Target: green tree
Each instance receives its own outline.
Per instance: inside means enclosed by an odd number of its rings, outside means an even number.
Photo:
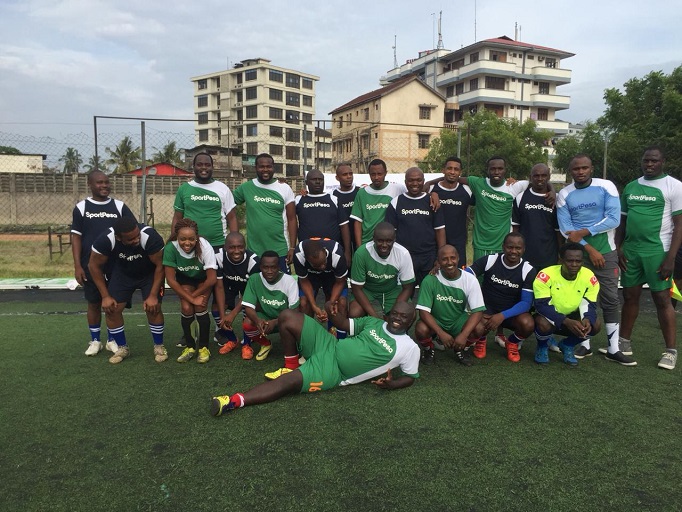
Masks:
[[[13,155],[17,155],[22,154],[21,151],[16,148],[9,146],[0,146],[0,154]]]
[[[100,170],[106,173],[108,172],[107,165],[101,160],[103,159],[99,156],[92,155],[84,166],[85,170],[88,172],[95,170]]]
[[[461,154],[464,169],[468,174],[483,175],[486,169],[486,162],[491,156],[498,155],[505,158],[510,175],[526,178],[531,168],[535,163],[548,163],[547,152],[543,147],[552,136],[552,132],[545,130],[538,130],[536,122],[530,118],[520,124],[517,120],[500,118],[493,112],[484,110],[472,115],[466,114],[462,123]],[[441,170],[443,162],[447,156],[456,155],[457,149],[457,133],[451,130],[442,129],[439,137],[433,140],[428,153],[422,165],[422,169],[429,172],[436,172]]]
[[[178,148],[175,141],[168,141],[161,149],[155,148],[156,152],[152,156],[152,162],[156,163],[158,162],[169,163],[178,167],[184,167],[184,150]]]
[[[72,147],[68,147],[65,153],[59,160],[59,162],[63,162],[63,172],[66,174],[77,174],[83,161],[82,157],[77,149]]]
[[[114,174],[123,174],[133,170],[141,165],[141,149],[135,146],[133,142],[129,136],[125,136],[113,150],[108,147],[105,149],[110,158],[105,162],[107,166],[114,166]]]

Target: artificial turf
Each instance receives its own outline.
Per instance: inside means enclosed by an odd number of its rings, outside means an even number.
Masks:
[[[119,365],[109,365],[105,352],[90,358],[83,355],[88,342],[83,303],[41,302],[39,292],[27,302],[4,301],[0,318],[3,336],[0,439],[0,509],[5,510],[197,510],[393,511],[398,510],[679,510],[682,452],[676,441],[682,422],[680,368],[670,372],[655,368],[663,346],[654,313],[644,310],[636,326],[633,345],[639,366],[630,369],[608,362],[596,353],[572,370],[554,353],[547,368],[532,363],[535,341],[528,339],[519,364],[508,363],[501,349],[490,341],[487,358],[468,368],[460,367],[449,352],[437,352],[435,365],[420,368],[421,378],[409,389],[388,392],[366,384],[309,395],[287,397],[271,404],[238,410],[216,419],[209,415],[210,396],[241,391],[263,380],[263,373],[281,366],[283,356],[276,336],[273,351],[265,362],[242,361],[237,353],[220,356],[214,346],[209,364],[174,362],[181,350],[173,345],[180,335],[177,300],[166,299],[166,341],[171,358],[161,365],[153,361],[151,337],[138,304],[127,314],[126,329],[132,356]],[[593,342],[594,350],[605,343],[601,333]]]

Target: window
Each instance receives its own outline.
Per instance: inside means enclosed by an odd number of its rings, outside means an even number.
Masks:
[[[251,142],[246,144],[246,153],[249,155],[257,155],[258,153],[258,143],[256,142]]]
[[[303,95],[302,98],[302,102],[304,106],[307,106],[312,107],[313,105],[313,99],[311,96]]]
[[[269,147],[269,153],[272,155],[281,156],[283,153],[283,146],[281,145],[270,144]]]
[[[535,59],[534,55],[529,54],[528,56],[527,54],[527,59],[529,60],[533,60]]]
[[[239,73],[235,75],[236,79],[236,83],[238,84],[242,84],[243,78],[242,73]]]
[[[271,88],[270,90],[269,88],[269,99],[275,101],[282,101],[283,99],[283,95],[281,90]]]
[[[250,124],[246,125],[246,135],[249,136],[257,136],[257,124]]]
[[[275,163],[273,167],[273,169],[274,173],[279,174],[281,174],[283,171],[283,164],[281,163]]]
[[[243,109],[240,108],[236,110],[237,116],[237,120],[239,121],[243,120]]]
[[[419,119],[426,120],[431,119],[431,108],[429,107],[421,107],[420,105],[419,110]]]
[[[363,117],[365,121],[368,121],[369,119],[369,108],[365,108],[364,110],[363,108]]]
[[[478,78],[474,78],[476,79],[471,79],[469,82],[469,89],[470,91],[477,90],[479,86],[478,85]]]
[[[286,141],[291,142],[300,142],[300,130],[291,128],[287,128],[286,131]]]
[[[545,66],[549,68],[555,68],[557,67],[557,63],[555,58],[546,58],[545,62]]]
[[[463,94],[464,92],[464,82],[460,82],[455,85],[455,94],[458,95]]]
[[[207,88],[207,79],[202,79],[197,81],[197,86],[198,90],[202,90]]]
[[[300,88],[300,76],[296,74],[288,73],[286,73],[286,86],[298,89]]]
[[[480,61],[479,60],[479,52],[475,52],[469,55],[469,64]]]
[[[369,147],[369,135],[362,135],[361,138],[361,145],[362,149],[367,150]]]
[[[454,95],[454,91],[455,91],[454,85],[451,85],[446,88],[446,97],[450,97]]]
[[[492,61],[505,62],[507,61],[507,54],[506,52],[496,51],[490,51],[490,58]]]
[[[302,87],[306,89],[313,89],[313,80],[308,78],[302,78]]]
[[[208,130],[206,129],[202,129],[204,130],[199,130],[199,141],[206,142],[204,141],[208,141]]]
[[[497,77],[485,76],[485,88],[490,89],[505,90],[505,77]]]
[[[286,122],[290,124],[299,124],[299,112],[291,110],[287,110],[286,113]]]
[[[305,151],[305,155],[308,159],[312,158],[312,148],[306,148]]]
[[[245,92],[246,100],[250,100],[257,99],[257,87],[249,87],[245,89]]]
[[[257,79],[257,74],[258,70],[256,69],[251,69],[253,70],[249,70],[245,71],[244,76],[245,81],[252,81]]]
[[[460,59],[457,59],[459,60],[453,62],[451,66],[452,69],[458,69],[464,66],[464,58]]]
[[[298,176],[300,173],[300,165],[298,164],[286,164],[286,175],[289,176]]]
[[[270,71],[269,69],[269,79],[270,81],[282,83],[283,81],[283,73],[280,71],[271,69]]]
[[[429,147],[430,135],[428,134],[418,134],[418,147],[421,149],[426,149]]]
[[[208,113],[199,113],[198,116],[198,124],[207,124],[208,122]]]
[[[546,95],[550,94],[550,84],[547,82],[540,82],[538,86],[539,90],[539,94],[544,94]]]
[[[339,128],[343,127],[343,117],[341,116],[339,116],[337,120],[337,127]]]
[[[345,142],[345,151],[348,152],[352,152],[353,148],[353,140],[351,139],[346,139]]]
[[[219,89],[221,84],[221,79],[220,77],[216,77],[212,80],[214,80],[214,83],[215,87]]]
[[[308,130],[303,131],[305,135],[304,139],[308,141],[312,141],[313,136],[313,132]]]
[[[207,107],[208,105],[208,95],[203,95],[198,97],[198,108]]]
[[[236,94],[236,102],[239,103],[243,102],[243,93],[242,91],[238,91]]]
[[[300,106],[300,95],[296,93],[288,92],[286,94],[286,105],[295,106]]]
[[[250,106],[246,107],[246,113],[245,115],[247,119],[253,119],[257,118],[258,114],[257,112],[259,108],[255,105],[252,106]]]
[[[270,136],[275,137],[282,137],[283,135],[283,129],[282,127],[274,126],[270,126],[269,129]]]
[[[287,146],[286,149],[286,159],[291,160],[300,160],[300,148],[296,146]]]
[[[538,108],[537,117],[537,119],[543,121],[547,121],[548,119],[548,109],[546,108]]]
[[[269,107],[269,118],[272,119],[283,119],[283,110],[279,108]]]
[[[237,128],[237,138],[242,139],[244,134],[243,127],[241,127],[241,126]]]
[[[306,113],[302,113],[301,116],[302,121],[305,123],[312,123],[312,114]]]

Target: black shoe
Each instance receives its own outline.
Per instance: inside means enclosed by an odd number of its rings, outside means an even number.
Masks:
[[[434,363],[434,360],[435,352],[433,348],[427,348],[422,350],[421,357],[421,362],[426,365],[430,365]]]
[[[455,360],[460,364],[466,367],[471,367],[472,363],[468,355],[467,351],[463,350],[454,350]]]
[[[185,348],[187,347],[186,340],[185,336],[183,335],[182,337],[176,345],[177,348]]]
[[[594,355],[591,349],[592,348],[588,349],[582,345],[579,346],[574,349],[574,355],[576,359],[581,359]]]
[[[214,341],[217,343],[218,347],[221,347],[229,341],[231,341],[229,339],[218,331],[215,331],[214,336]]]
[[[625,355],[620,351],[612,354],[608,352],[604,357],[609,361],[616,362],[624,366],[636,366],[638,363],[631,358]]]

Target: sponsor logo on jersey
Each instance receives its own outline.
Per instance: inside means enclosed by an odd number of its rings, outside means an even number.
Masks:
[[[85,217],[89,219],[94,218],[112,218],[117,219],[118,215],[114,213],[102,212],[95,213],[85,212]]]
[[[481,193],[482,197],[487,197],[496,201],[505,202],[507,201],[507,198],[493,193],[491,193],[485,190],[484,189]]]
[[[390,280],[395,278],[396,274],[391,275],[389,274],[377,274],[373,272],[370,270],[367,271],[367,276],[373,278],[373,279]]]
[[[497,277],[497,276],[493,274],[490,278],[491,281],[498,284],[512,288],[519,288],[520,286],[519,284],[515,283],[512,282],[507,279],[501,279]]]
[[[463,203],[461,201],[452,199],[441,199],[440,202],[441,205],[449,205],[462,206]]]
[[[628,200],[637,201],[647,201],[654,202],[658,199],[655,197],[644,195],[632,195],[632,194],[627,197]]]
[[[549,213],[553,213],[553,209],[545,205],[541,204],[530,204],[526,203],[524,208],[527,210],[543,210],[549,212]]]
[[[597,206],[597,202],[592,202],[588,203],[581,203],[575,206],[571,207],[569,207],[569,211],[571,212],[575,212],[575,211],[584,209],[589,208],[593,208]]]
[[[458,299],[454,297],[450,296],[445,296],[438,294],[436,294],[436,296],[435,300],[438,301],[449,302],[459,304],[463,304],[463,300],[462,299]]]
[[[286,302],[285,300],[270,299],[264,298],[266,297],[261,296],[260,301],[261,303],[272,306],[277,307],[285,306]]]
[[[119,258],[130,262],[143,257],[141,254],[137,254],[127,255],[123,253],[119,253]]]
[[[388,208],[388,204],[384,204],[380,203],[378,204],[367,204],[366,207],[367,210],[384,209]]]
[[[219,202],[221,198],[207,194],[201,195],[192,195],[194,194],[190,195],[190,200],[195,201],[210,201]]]
[[[247,282],[248,278],[248,274],[247,276],[233,275],[224,275],[224,278],[230,280],[230,281],[241,282]]]
[[[430,212],[426,210],[418,209],[420,208],[410,209],[404,209],[404,207],[401,211],[402,216],[403,215],[430,215]]]
[[[590,280],[590,284],[593,286],[597,284],[598,282],[598,281],[597,277],[593,275]]]
[[[283,204],[281,200],[275,198],[269,197],[254,196],[253,200],[256,202],[262,202],[274,204],[278,205]]]
[[[542,281],[543,283],[547,283],[549,281],[550,277],[546,273],[542,272],[540,272],[536,277],[536,279]]]
[[[177,269],[178,271],[183,272],[195,271],[199,271],[203,270],[197,265],[191,265],[189,266],[178,266]]]
[[[350,209],[352,208],[354,204],[354,200],[352,201],[347,202],[349,203],[342,203],[341,206],[344,209]]]
[[[317,202],[308,203],[304,203],[303,206],[304,208],[319,207],[328,208],[332,206],[330,205],[332,204],[315,201]]]
[[[370,329],[369,332],[370,336],[376,341],[384,348],[385,348],[388,353],[393,354],[394,350],[388,343],[385,339],[378,335],[375,329]]]

